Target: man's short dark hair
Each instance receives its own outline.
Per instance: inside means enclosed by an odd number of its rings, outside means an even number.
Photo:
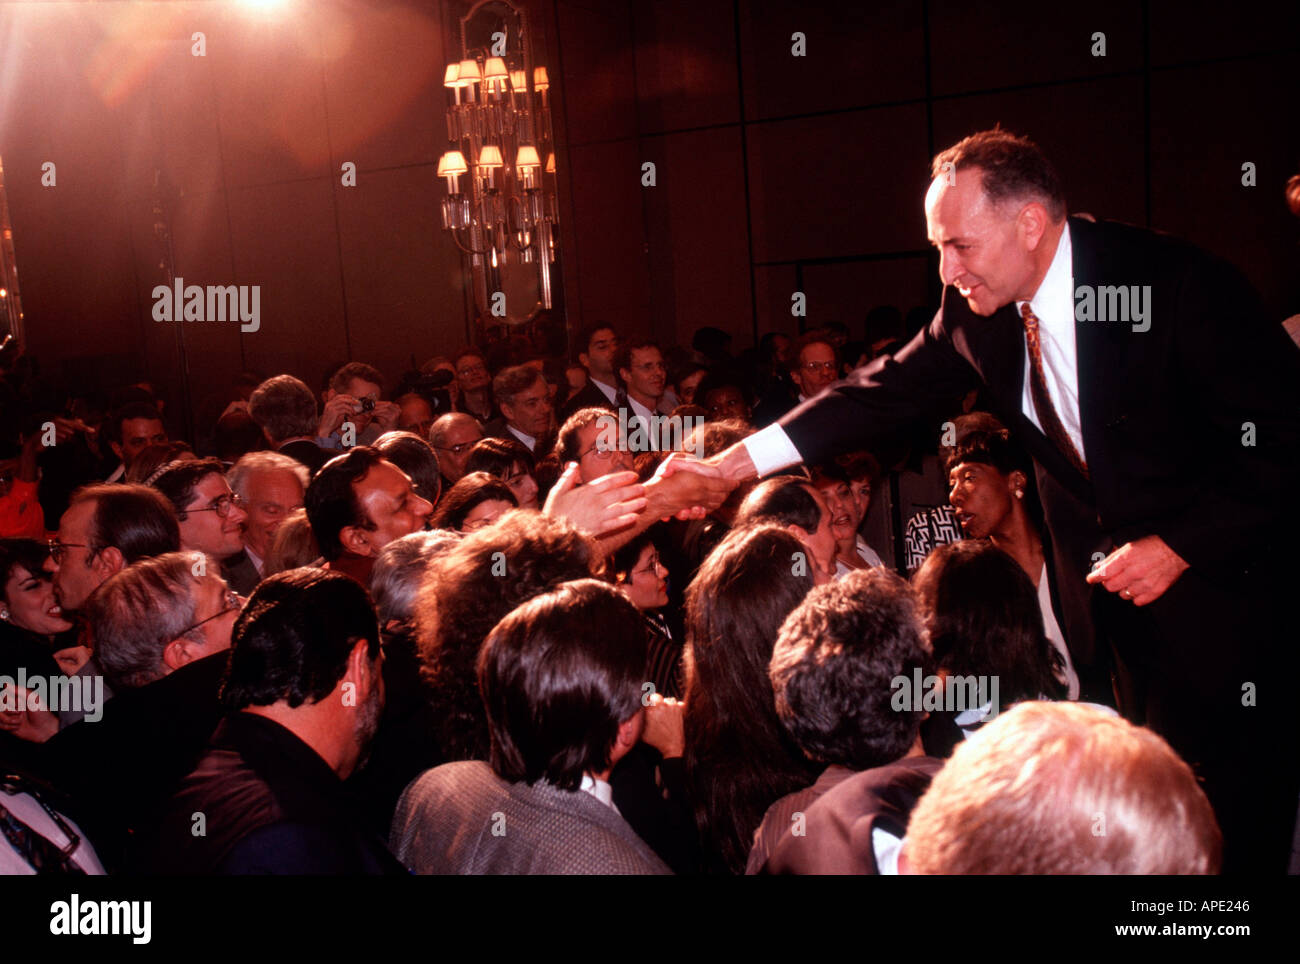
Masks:
[[[328,697],[345,674],[349,655],[359,639],[368,641],[367,653],[372,662],[380,653],[380,637],[376,613],[367,590],[347,575],[317,568],[299,568],[275,574],[259,583],[232,629],[232,648],[222,699],[229,711],[251,706],[266,706],[285,699],[291,708]]]
[[[768,479],[758,484],[743,501],[735,519],[734,527],[740,527],[760,520],[772,520],[784,526],[796,525],[810,534],[819,528],[821,520],[821,509],[816,499],[810,492],[811,484],[807,478],[787,475]]]
[[[597,423],[603,418],[612,418],[609,409],[589,407],[578,410],[567,418],[557,434],[554,451],[561,465],[578,461],[580,456],[579,447],[579,432],[585,428]]]
[[[329,562],[336,559],[345,551],[339,535],[343,528],[351,526],[369,530],[377,528],[367,515],[356,494],[354,484],[363,480],[373,467],[384,459],[378,450],[370,446],[356,446],[344,454],[333,458],[319,469],[306,490],[304,502],[308,518],[322,553]]]
[[[140,559],[180,550],[180,538],[178,522],[170,502],[157,490],[143,485],[95,484],[78,489],[70,499],[70,506],[89,500],[95,500],[95,510],[91,518],[88,537],[95,551],[111,546],[119,550],[128,565]]]
[[[632,367],[632,357],[634,352],[653,348],[662,352],[661,347],[657,341],[644,338],[636,338],[622,341],[614,360],[614,371],[617,377],[622,380],[621,372],[626,369],[630,371]]]
[[[493,395],[499,404],[513,405],[515,397],[544,378],[543,373],[531,365],[516,365],[501,370],[494,378],[492,383]]]
[[[273,443],[277,444],[291,438],[315,436],[318,425],[318,411],[315,396],[306,384],[292,375],[282,374],[268,379],[257,387],[249,398],[249,412]]]
[[[410,477],[416,494],[432,503],[437,503],[441,489],[441,478],[437,456],[432,446],[417,434],[407,431],[394,430],[385,433],[377,439],[374,446],[384,459],[395,465]]]
[[[329,381],[329,388],[336,393],[345,393],[350,383],[354,380],[358,379],[373,383],[379,386],[381,394],[384,389],[384,379],[382,373],[371,365],[361,362],[349,362],[334,372]]]
[[[936,179],[951,172],[954,177],[967,168],[980,168],[984,193],[998,206],[1007,201],[1037,200],[1045,206],[1053,221],[1060,221],[1066,215],[1066,201],[1059,177],[1054,167],[1037,145],[1029,139],[995,127],[970,135],[935,156],[932,163],[931,178]]]
[[[128,402],[115,409],[108,418],[107,431],[109,440],[120,445],[123,441],[123,423],[128,420],[145,419],[162,421],[162,416],[152,401],[139,400]]]
[[[177,462],[158,476],[151,485],[169,500],[178,520],[184,522],[187,518],[186,510],[194,498],[194,490],[201,480],[211,474],[225,475],[225,465],[217,458],[206,458]]]
[[[485,708],[491,737],[491,767],[505,780],[531,785],[542,779],[564,790],[577,791],[586,772],[599,773],[607,769],[620,724],[638,713],[646,658],[646,623],[633,604],[613,587],[594,579],[579,579],[525,602],[497,624],[484,643],[477,660],[477,677]]]
[[[922,712],[894,710],[892,680],[925,666],[926,651],[924,626],[910,588],[898,575],[884,569],[856,570],[840,580],[813,589],[783,622],[769,667],[777,713],[794,742],[812,759],[860,770],[884,765],[906,755],[919,733]]]
[[[459,370],[461,360],[466,357],[476,357],[486,365],[486,357],[483,351],[473,346],[468,346],[461,349],[452,356],[452,361],[453,367]]]
[[[576,333],[573,343],[574,362],[578,362],[578,355],[589,353],[591,343],[600,332],[609,330],[618,338],[618,331],[610,324],[602,320],[585,326]]]

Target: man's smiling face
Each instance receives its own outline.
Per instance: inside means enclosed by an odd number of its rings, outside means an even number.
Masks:
[[[945,285],[954,285],[976,315],[989,316],[1008,303],[1032,297],[1035,289],[1035,263],[1018,220],[1019,206],[1013,200],[996,207],[984,192],[981,169],[970,166],[950,177],[945,173],[931,183],[925,202],[929,241],[940,251],[940,275]]]

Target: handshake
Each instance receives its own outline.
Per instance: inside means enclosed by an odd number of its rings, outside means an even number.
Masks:
[[[578,482],[578,464],[568,464],[545,502],[544,514],[564,518],[589,535],[602,540],[607,552],[626,542],[656,522],[674,517],[684,521],[703,518],[726,500],[742,476],[729,477],[723,464],[730,451],[705,462],[676,452],[664,460],[651,478],[641,484],[633,471],[614,472],[583,486]]]

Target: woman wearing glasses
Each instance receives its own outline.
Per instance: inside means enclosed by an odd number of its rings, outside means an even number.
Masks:
[[[649,530],[618,549],[612,558],[612,573],[616,586],[641,612],[647,623],[648,643],[646,680],[654,684],[655,691],[665,697],[680,698],[683,692],[680,664],[681,645],[674,641],[661,611],[669,602],[667,580],[670,572],[661,562],[658,549]]]

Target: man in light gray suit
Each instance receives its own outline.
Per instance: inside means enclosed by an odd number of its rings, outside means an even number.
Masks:
[[[390,836],[392,851],[416,874],[669,874],[668,869],[615,809],[608,780],[611,769],[640,739],[644,723],[641,699],[646,660],[645,624],[636,608],[608,584],[590,578],[566,583],[521,605],[500,622],[485,641],[478,660],[478,678],[491,734],[490,764],[479,761],[453,762],[428,771],[411,783],[399,800]]]

